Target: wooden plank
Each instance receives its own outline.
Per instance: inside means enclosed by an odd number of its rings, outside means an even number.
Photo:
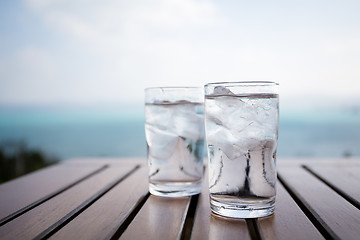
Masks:
[[[297,166],[308,165],[309,164],[323,167],[330,166],[336,167],[351,166],[359,166],[360,160],[360,158],[309,158],[280,158],[278,159],[277,160],[277,166],[281,168],[282,167],[293,167]]]
[[[88,157],[84,158],[76,158],[64,161],[64,164],[70,164],[74,166],[83,166],[84,164],[88,165],[95,164],[100,164],[98,163],[106,164],[112,166],[117,166],[132,165],[136,164],[144,166],[147,166],[147,159],[143,157],[137,157],[121,158],[101,157]]]
[[[276,205],[274,214],[268,217],[263,218],[259,218],[258,222],[261,234],[264,239],[276,239],[280,240],[295,239],[324,239],[324,238],[302,211],[284,188],[282,184],[278,181],[277,186]]]
[[[314,164],[308,163],[310,164],[305,164],[306,168],[320,179],[323,181],[340,194],[349,201],[360,210],[360,193],[359,189],[360,183],[360,160],[356,166],[348,166],[345,162],[343,165],[335,167],[331,165],[321,166]]]
[[[39,206],[22,215],[10,222],[0,228],[0,235],[2,239],[32,239],[54,225],[60,220],[94,195],[95,195],[113,181],[131,171],[133,167],[116,168],[112,167],[105,170],[80,183]]]
[[[243,240],[250,239],[250,234],[245,220],[241,219],[237,220],[233,219],[219,217],[211,212],[210,207],[209,197],[208,180],[208,175],[206,170],[206,172],[203,183],[202,188],[201,195],[200,193],[194,221],[193,230],[190,238],[195,240],[200,239],[245,239]]]
[[[151,195],[129,226],[121,236],[120,239],[179,239],[182,232],[182,229],[190,202],[190,197],[176,198],[168,198]]]
[[[329,238],[339,239],[358,239],[360,234],[360,210],[355,207],[326,185],[303,168],[295,168],[288,167],[279,169],[279,176],[286,185],[294,194],[307,210],[308,210],[319,225],[319,230],[326,233]]]
[[[302,165],[306,165],[308,164],[326,167],[328,166],[337,167],[342,167],[347,166],[345,167],[354,166],[359,166],[360,158],[316,158],[314,159],[301,159],[302,163]]]
[[[144,195],[148,193],[148,180],[147,182],[148,172],[147,167],[142,167],[106,194],[100,199],[78,216],[70,223],[53,235],[50,239],[104,239],[111,238],[134,210],[141,199],[145,197]]]
[[[74,183],[75,183],[87,176],[92,175],[92,173],[99,171],[105,164],[99,163],[89,166],[75,167],[70,167],[64,164],[60,164],[43,169],[24,176],[0,185],[0,220],[19,210],[37,201],[62,189],[65,189]]]

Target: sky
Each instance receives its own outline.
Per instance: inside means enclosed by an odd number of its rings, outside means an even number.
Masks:
[[[163,0],[106,0],[102,1],[88,0],[26,0],[20,1],[1,0],[0,5],[0,105],[101,105],[143,103],[144,88],[159,86],[202,86],[209,82],[256,80],[274,81],[280,83],[280,105],[288,109],[322,107],[360,107],[360,1],[305,0],[297,1]]]

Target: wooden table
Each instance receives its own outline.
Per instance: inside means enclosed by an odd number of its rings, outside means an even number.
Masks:
[[[207,179],[204,181],[202,193],[196,196],[173,199],[151,196],[148,191],[146,159],[79,159],[64,162],[11,181],[0,186],[0,239],[139,239],[345,239],[360,239],[360,159],[344,159],[322,160],[306,159],[302,160],[282,159],[278,161],[278,175],[276,209],[272,216],[259,219],[233,220],[222,218],[211,214],[209,206]]]

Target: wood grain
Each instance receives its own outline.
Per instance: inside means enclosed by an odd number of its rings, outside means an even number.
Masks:
[[[99,169],[105,164],[99,162],[90,166],[74,167],[68,166],[64,164],[60,164],[43,169],[24,176],[0,185],[0,219],[4,218],[9,215],[48,195],[57,191],[73,183]]]
[[[118,158],[102,157],[104,158],[98,157],[87,157],[85,158],[76,158],[69,160],[65,161],[64,164],[69,164],[73,166],[94,165],[96,165],[100,163],[109,165],[110,166],[120,166],[129,165],[133,166],[135,164],[140,165],[146,167],[147,165],[147,159],[143,157],[136,157],[122,158]]]
[[[237,220],[226,218],[219,217],[211,212],[210,208],[207,171],[206,172],[203,182],[201,194],[200,194],[196,211],[192,234],[190,238],[195,240],[200,239],[208,239],[212,240],[223,239],[250,239],[250,234],[246,224],[245,220],[241,219]]]
[[[309,209],[310,207],[310,211],[321,225],[335,238],[348,239],[359,239],[360,229],[360,210],[355,207],[326,185],[303,168],[293,168],[287,167],[279,169],[279,174],[283,180],[294,192]]]
[[[295,239],[324,239],[324,238],[298,206],[288,193],[284,188],[280,182],[277,183],[276,205],[274,214],[268,217],[263,218],[259,218],[258,223],[259,223],[260,231],[262,234],[264,239],[276,239],[280,240]]]
[[[190,201],[190,197],[178,198],[167,198],[151,195],[147,201],[123,234],[120,239],[178,239],[181,234],[184,221]]]
[[[182,236],[189,236],[193,239],[251,239],[250,233],[254,238],[254,230],[249,222],[258,227],[263,239],[323,239],[322,235],[315,229],[320,225],[329,230],[334,238],[345,239],[358,239],[360,235],[360,210],[350,203],[325,183],[321,178],[340,189],[353,198],[359,199],[359,161],[351,160],[312,160],[296,159],[278,164],[279,175],[286,185],[286,189],[278,183],[275,215],[250,221],[228,219],[212,214],[209,205],[208,178],[204,178],[202,193],[199,195],[198,202],[194,201],[189,205],[191,197],[175,199],[164,198],[148,195],[147,166],[145,158],[131,159],[93,159],[85,158],[66,162],[25,176],[0,186],[0,214],[6,215],[72,183],[90,174],[89,177],[0,227],[0,239],[32,239],[50,228],[70,214],[74,217],[57,229],[50,238],[55,239],[110,239],[114,234],[122,239],[178,239]],[[72,213],[98,194],[98,199],[76,214]],[[193,230],[182,235],[184,224]],[[119,179],[122,181],[105,191],[102,191]],[[320,177],[317,177],[308,170],[302,168],[304,164]],[[92,175],[91,174],[106,164],[108,167]],[[133,172],[135,165],[140,163],[141,167]],[[131,173],[127,178],[121,179],[127,173]],[[295,203],[291,196],[295,198],[298,204]],[[309,216],[315,223],[310,223]],[[186,215],[188,220],[194,218],[190,221],[185,221]],[[105,193],[99,196],[99,192]],[[291,192],[290,196],[287,189]]]
[[[148,184],[147,180],[148,172],[146,167],[143,167],[127,178],[115,187],[100,199],[78,216],[69,224],[53,235],[50,239],[110,239],[112,234],[114,234],[119,227],[129,215],[137,203],[148,191]]]
[[[109,168],[97,174],[62,193],[48,201],[24,214],[10,222],[0,228],[0,235],[2,239],[32,239],[54,224],[70,212],[110,183],[120,176],[125,174],[130,171],[134,167],[126,167],[122,168]]]
[[[352,202],[358,208],[360,208],[360,193],[359,189],[360,183],[360,160],[358,166],[349,166],[345,164],[341,166],[319,166],[315,164],[310,163],[305,165],[308,169],[334,189],[342,194]]]

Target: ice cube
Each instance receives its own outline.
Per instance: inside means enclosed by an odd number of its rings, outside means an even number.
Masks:
[[[244,183],[245,175],[245,171],[246,161],[243,159],[229,160],[226,154],[224,154],[221,150],[214,147],[214,154],[211,158],[211,163],[209,166],[209,181],[210,191],[213,193],[235,192],[242,188]]]
[[[230,121],[229,117],[231,116],[231,112],[235,110],[228,106],[230,106],[234,104],[234,98],[230,97],[219,97],[215,100],[207,100],[206,108],[208,109],[206,113],[206,116],[207,122],[212,122],[220,126],[226,126],[227,121]],[[217,128],[215,125],[213,129]]]
[[[236,139],[229,129],[226,128],[222,126],[214,126],[216,127],[211,126],[214,122],[207,122],[207,124],[209,128],[213,128],[213,130],[208,132],[206,140],[207,140],[208,145],[212,145],[216,146],[223,151],[226,156],[230,159],[233,160],[240,157],[240,156],[244,154],[241,148],[234,143],[238,143],[238,139]]]
[[[244,114],[242,109],[244,104],[242,100],[238,98],[230,97],[219,97],[214,101],[210,103],[208,107],[212,111],[208,111],[208,116],[211,118],[216,119],[224,126],[229,129],[235,130],[244,128],[248,126],[249,122]]]
[[[240,101],[237,103],[237,107],[234,107],[235,110],[230,114],[224,124],[227,128],[231,129],[234,136],[237,140],[237,142],[246,142],[253,146],[252,142],[257,142],[265,138],[267,132],[269,132],[268,128],[275,124],[270,123],[268,119],[264,117],[264,111],[257,111],[257,106],[250,102],[244,101]]]
[[[256,195],[265,197],[274,195],[275,189],[276,176],[276,172],[274,162],[272,156],[274,148],[274,140],[265,140],[259,143],[257,148],[251,151],[249,151],[250,161],[249,160],[250,165],[249,178],[251,179],[250,184],[251,191]]]
[[[173,124],[171,128],[172,128],[177,135],[187,139],[189,139],[195,142],[196,141],[203,138],[203,116],[197,114],[194,110],[190,109],[186,109],[180,108],[182,109],[178,109],[178,111],[174,112]]]
[[[160,105],[152,105],[148,104],[150,105],[146,105],[145,109],[146,123],[157,127],[164,130],[169,128],[171,124],[171,120],[172,118],[173,112],[169,106],[164,104]]]
[[[232,95],[236,95],[234,94],[228,89],[222,86],[216,86],[214,89],[212,96],[219,96]]]
[[[145,125],[146,135],[146,140],[149,147],[149,155],[157,159],[166,159],[170,157],[174,152],[178,141],[178,135],[172,132],[165,130],[160,129],[155,126],[147,124]]]

